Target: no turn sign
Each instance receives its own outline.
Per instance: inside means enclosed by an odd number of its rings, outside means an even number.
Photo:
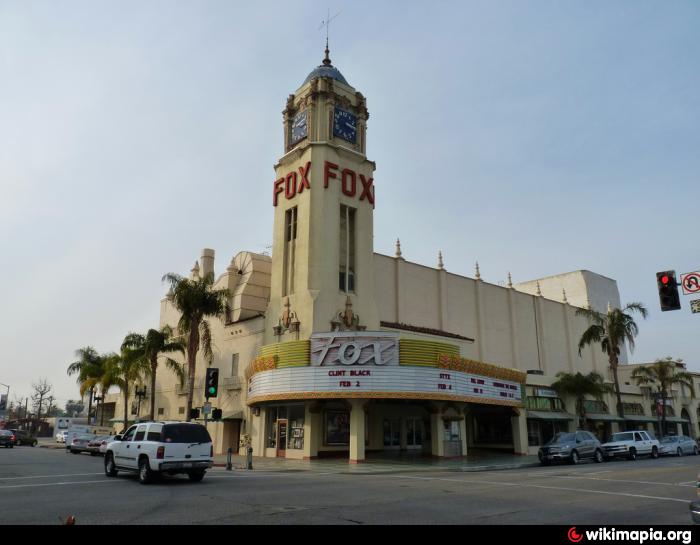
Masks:
[[[681,275],[681,283],[684,295],[689,295],[693,294],[700,293],[700,272],[696,271]]]

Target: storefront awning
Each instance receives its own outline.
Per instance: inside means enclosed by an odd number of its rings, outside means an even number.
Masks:
[[[611,422],[616,421],[623,421],[625,420],[617,416],[604,413],[588,413],[586,416],[587,420]]]
[[[565,412],[551,411],[535,411],[527,410],[527,418],[541,420],[562,420],[569,421],[574,420],[574,416],[570,414]]]
[[[626,421],[635,422],[654,422],[657,420],[654,418],[642,415],[625,415],[625,419]]]
[[[242,420],[244,419],[244,415],[242,411],[231,411],[224,413],[222,416],[222,420]]]
[[[681,417],[670,416],[666,416],[665,418],[666,422],[673,423],[690,423],[690,421]],[[651,421],[657,422],[661,422],[661,417],[659,417]]]

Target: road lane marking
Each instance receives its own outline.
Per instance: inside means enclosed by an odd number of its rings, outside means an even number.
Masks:
[[[11,480],[26,479],[49,478],[59,477],[76,476],[81,476],[102,475],[103,473],[102,471],[97,473],[92,473],[70,474],[48,475],[35,476],[17,477],[0,477],[0,481]]]
[[[596,477],[578,476],[566,475],[568,476],[555,476],[555,478],[568,479],[577,479],[588,480],[601,481],[623,483],[641,484],[648,485],[678,486],[678,483],[653,482],[647,481],[642,481],[619,479],[612,479]]]
[[[88,484],[103,483],[124,482],[128,481],[120,481],[108,479],[102,479],[104,480],[82,481],[50,483],[27,484],[17,485],[0,485],[0,489],[19,488],[36,487],[57,486]]]
[[[448,481],[459,482],[463,484],[489,484],[501,486],[514,486],[530,488],[571,491],[582,493],[588,493],[629,497],[667,501],[679,502],[688,504],[691,500],[686,500],[675,498],[652,496],[619,492],[615,492],[575,488],[540,485],[525,483],[514,483],[476,480],[466,480],[423,477],[395,476],[390,476],[395,478]]]

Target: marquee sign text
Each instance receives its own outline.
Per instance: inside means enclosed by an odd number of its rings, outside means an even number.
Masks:
[[[360,174],[349,168],[343,168],[339,165],[325,160],[323,172],[323,182],[324,188],[328,188],[332,180],[336,180],[340,185],[341,192],[348,197],[358,197],[360,201],[366,201],[375,207],[375,193],[373,183],[373,178]],[[311,183],[309,176],[311,165],[310,160],[306,165],[288,173],[283,177],[276,180],[273,185],[273,206],[277,206],[280,195],[284,195],[287,200],[291,200],[298,194],[311,189]]]

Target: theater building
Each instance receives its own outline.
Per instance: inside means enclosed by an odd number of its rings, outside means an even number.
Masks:
[[[477,265],[473,278],[448,272],[440,254],[434,268],[405,260],[398,240],[393,256],[373,252],[373,219],[377,200],[388,198],[380,177],[375,177],[375,163],[367,156],[369,115],[366,100],[331,63],[327,50],[325,59],[287,99],[283,122],[284,151],[274,167],[270,204],[274,209],[272,257],[240,251],[216,277],[216,287],[229,289],[231,296],[225,320],[210,322],[216,351],[212,365],[220,369],[220,392],[213,405],[223,410],[223,421],[208,423],[218,454],[239,446],[240,437],[250,436],[255,456],[313,459],[326,456],[342,456],[352,463],[405,453],[457,458],[475,450],[531,454],[557,430],[574,430],[573,400],[560,400],[550,387],[558,372],[596,371],[611,380],[606,357],[598,348],[577,350],[578,340],[589,323],[576,315],[576,306],[590,306],[599,310],[620,304],[616,281],[583,270],[520,284],[495,285],[482,279]],[[185,419],[186,392],[166,370],[159,372],[156,403],[158,419]],[[602,434],[626,428],[603,403],[592,401],[590,427]],[[194,277],[215,273],[215,252],[206,248],[190,273]],[[176,326],[179,317],[167,298],[162,299],[160,325]],[[203,405],[204,359],[199,355],[194,405]],[[642,393],[633,389],[631,403]]]

